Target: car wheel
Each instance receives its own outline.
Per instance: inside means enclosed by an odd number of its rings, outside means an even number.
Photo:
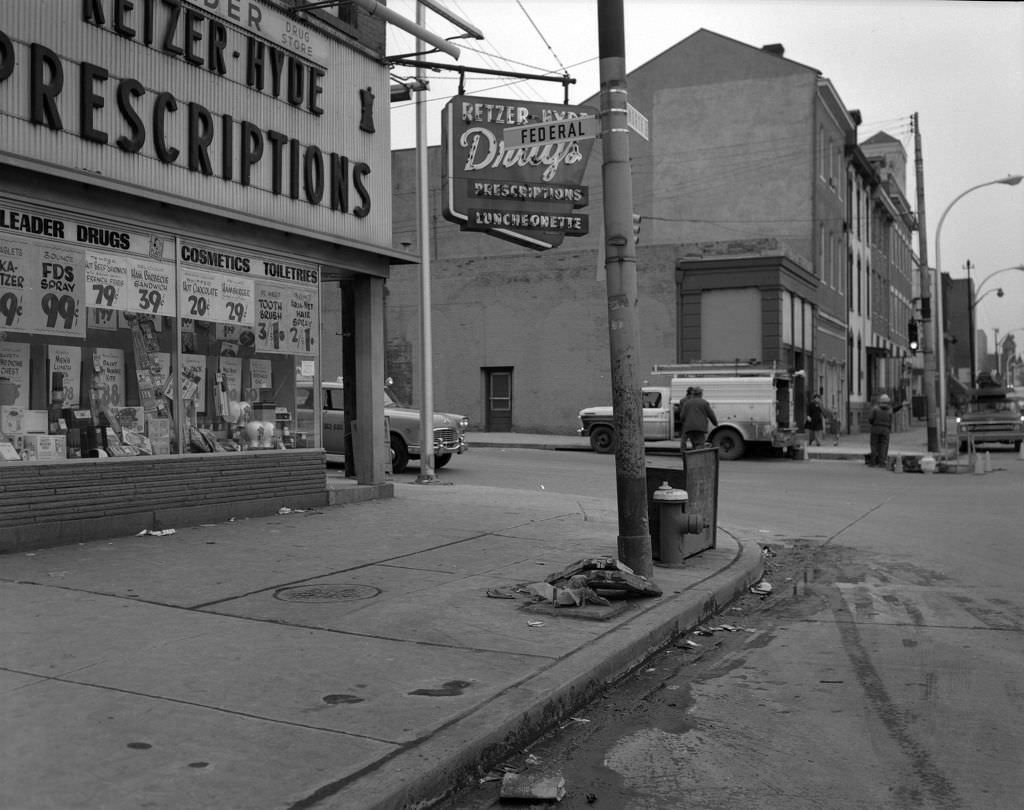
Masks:
[[[745,443],[741,435],[736,431],[730,428],[726,428],[715,433],[711,438],[711,443],[718,448],[720,458],[724,460],[734,460],[738,459],[743,455],[745,448]]]
[[[614,430],[610,426],[604,425],[598,425],[591,429],[590,436],[590,445],[595,452],[602,454],[609,454],[614,452],[616,447],[616,440]]]
[[[434,463],[435,469],[440,469],[444,467],[448,464],[452,457],[452,453],[447,453],[443,454],[437,454],[434,458]]]
[[[409,462],[409,454],[405,442],[399,434],[392,433],[390,436],[390,444],[392,455],[392,471],[395,473],[402,473],[407,469]]]
[[[1018,440],[1014,442],[1014,449],[1018,452],[1020,451],[1022,444],[1022,440]]]

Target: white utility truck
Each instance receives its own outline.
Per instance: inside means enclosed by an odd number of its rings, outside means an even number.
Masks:
[[[644,441],[660,441],[680,438],[679,404],[690,387],[701,386],[705,400],[710,404],[718,419],[718,427],[710,426],[709,441],[719,448],[720,458],[728,460],[740,458],[750,445],[758,444],[788,451],[804,443],[804,434],[796,422],[793,376],[787,372],[753,366],[726,364],[654,365],[651,376],[663,376],[667,381],[661,385],[646,385],[642,387]],[[613,453],[616,445],[612,406],[598,406],[579,410],[578,434],[589,437],[591,446],[597,453]]]

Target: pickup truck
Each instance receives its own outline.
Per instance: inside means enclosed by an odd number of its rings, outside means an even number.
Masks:
[[[727,369],[682,364],[654,367],[653,373],[671,375],[666,385],[643,386],[641,390],[644,441],[680,439],[679,404],[689,387],[701,386],[720,423],[711,429],[707,439],[719,449],[719,456],[726,461],[741,458],[750,445],[760,445],[789,450],[800,445],[806,435],[793,426],[793,401],[792,380],[788,374],[770,369],[754,369],[732,372]],[[612,406],[597,406],[581,409],[578,414],[578,435],[589,437],[592,449],[599,453],[613,453],[616,445]]]
[[[988,443],[1010,443],[1019,452],[1024,438],[1024,414],[1019,397],[1000,386],[989,385],[972,389],[968,400],[962,411],[957,417],[957,437],[961,452],[967,452],[971,444]]]
[[[391,450],[393,472],[400,473],[406,470],[410,461],[419,459],[421,454],[420,411],[400,404],[389,387],[385,387],[385,414],[389,425],[389,442]],[[468,417],[452,413],[435,412],[433,416],[434,432],[434,453],[435,469],[440,469],[449,463],[453,455],[461,454],[468,450],[464,432],[468,427]],[[334,455],[343,455],[345,451],[345,428],[343,394],[343,384],[339,382],[322,382],[323,422],[323,438],[325,452]]]

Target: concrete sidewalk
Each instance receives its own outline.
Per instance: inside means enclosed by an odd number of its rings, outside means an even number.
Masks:
[[[691,558],[683,569],[656,568],[654,579],[664,591],[662,598],[628,600],[604,620],[573,617],[569,612],[532,612],[525,598],[489,598],[497,587],[540,581],[580,558],[616,554],[617,512],[613,501],[479,487],[395,483],[395,498],[191,528],[165,536],[129,537],[0,556],[0,710],[5,724],[0,753],[0,806],[12,810],[61,810],[329,808],[402,808],[439,795],[483,761],[493,761],[564,716],[602,686],[641,662],[649,653],[719,609],[760,577],[760,546],[718,531],[718,547]]]

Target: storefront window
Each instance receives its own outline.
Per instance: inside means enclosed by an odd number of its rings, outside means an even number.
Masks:
[[[316,266],[168,234],[146,234],[79,217],[6,204],[0,199],[0,416],[0,458],[47,460],[247,451],[321,446],[313,392],[318,388],[319,330],[319,272]]]

